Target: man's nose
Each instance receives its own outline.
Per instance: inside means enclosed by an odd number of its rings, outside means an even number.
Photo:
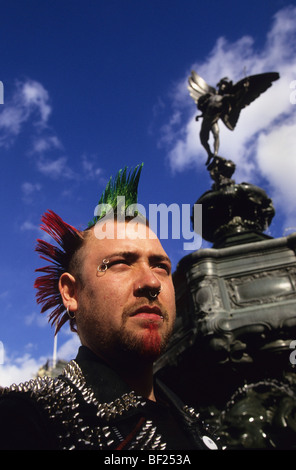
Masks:
[[[150,267],[144,267],[146,268],[141,268],[137,277],[134,282],[134,296],[146,296],[150,298],[153,297],[157,297],[161,289],[161,283],[156,274],[152,271]]]

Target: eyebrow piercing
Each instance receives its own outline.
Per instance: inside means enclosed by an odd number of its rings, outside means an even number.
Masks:
[[[111,261],[107,259],[103,259],[101,264],[97,267],[97,272],[104,272],[106,271],[108,267],[108,263]]]

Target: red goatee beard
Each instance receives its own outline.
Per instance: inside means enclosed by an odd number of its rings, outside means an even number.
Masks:
[[[142,343],[142,354],[145,356],[151,356],[156,358],[160,356],[164,348],[162,344],[161,336],[158,330],[158,326],[153,323],[149,323],[143,334]]]

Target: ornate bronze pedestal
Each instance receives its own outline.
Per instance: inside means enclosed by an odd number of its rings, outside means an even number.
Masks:
[[[203,249],[182,258],[174,275],[177,306],[177,320],[175,332],[167,353],[156,366],[159,375],[168,382],[185,401],[198,409],[206,422],[214,425],[229,447],[241,449],[267,449],[296,449],[296,381],[291,343],[296,337],[296,233],[283,238],[273,239],[263,233],[271,222],[275,212],[271,201],[262,189],[247,183],[236,184],[231,178],[235,168],[233,163],[216,156],[208,168],[214,183],[212,189],[203,194],[198,200],[203,209],[203,238],[213,243],[213,248]]]

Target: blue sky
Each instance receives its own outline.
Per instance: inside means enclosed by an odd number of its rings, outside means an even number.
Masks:
[[[100,195],[109,177],[124,165],[132,167],[144,161],[138,201],[148,208],[148,204],[193,204],[212,184],[205,167],[206,154],[199,141],[199,124],[195,122],[196,109],[187,89],[187,80],[192,68],[213,86],[225,75],[236,81],[246,75],[277,70],[282,78],[257,101],[243,111],[236,129],[233,133],[220,125],[221,133],[220,155],[233,160],[237,166],[235,182],[249,181],[262,187],[273,200],[277,213],[267,233],[276,238],[296,230],[295,199],[296,152],[295,111],[293,82],[296,78],[296,3],[279,0],[250,0],[247,4],[237,1],[157,0],[3,0],[0,5],[0,37],[1,57],[0,78],[4,86],[4,104],[0,105],[1,204],[0,341],[5,351],[4,361],[0,368],[0,386],[29,379],[53,352],[53,331],[35,303],[34,270],[42,265],[34,251],[37,238],[43,236],[39,229],[40,217],[48,209],[54,210],[72,225],[83,229],[92,217]],[[58,356],[64,359],[72,359],[79,343],[66,327],[58,336]],[[182,240],[164,240],[163,244],[175,266],[185,254]]]

